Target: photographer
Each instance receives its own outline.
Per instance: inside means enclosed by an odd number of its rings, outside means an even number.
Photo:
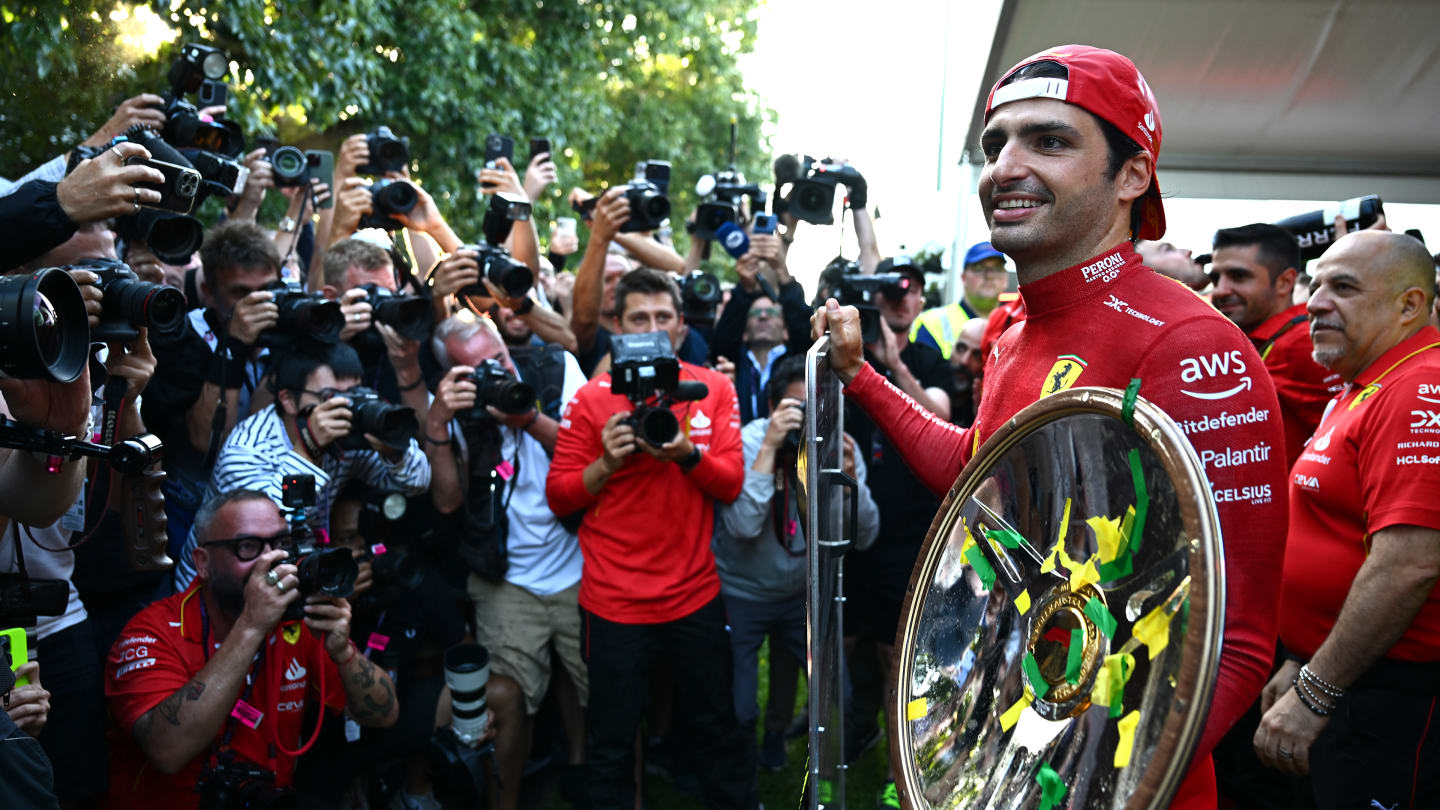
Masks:
[[[397,716],[395,689],[388,675],[358,651],[350,639],[351,606],[343,599],[315,594],[302,598],[299,571],[276,546],[288,541],[291,532],[277,507],[264,492],[240,489],[211,497],[196,515],[197,544],[191,552],[197,579],[189,587],[146,608],[129,623],[110,651],[105,692],[120,730],[111,785],[112,806],[196,808],[202,801],[197,785],[206,782],[213,792],[223,781],[272,781],[277,788],[286,788],[312,729],[305,726],[306,709],[321,704],[333,711],[345,711],[360,726],[393,726]],[[288,607],[303,599],[303,622],[284,619]],[[315,723],[324,723],[324,710],[315,713]]]
[[[1331,398],[1341,390],[1340,375],[1319,365],[1312,356],[1313,350],[1305,304],[1289,305],[1299,271],[1304,265],[1298,241],[1290,233],[1275,225],[1261,223],[1217,230],[1210,272],[1214,282],[1210,303],[1244,332],[1254,345],[1275,386],[1284,426],[1287,465],[1292,466],[1317,428]]]
[[[270,494],[278,504],[282,501],[282,482],[286,475],[314,475],[317,485],[317,501],[307,516],[313,529],[327,530],[331,505],[339,491],[355,477],[377,488],[413,495],[423,492],[430,484],[430,465],[413,437],[389,444],[370,432],[355,438],[365,449],[343,449],[352,437],[354,415],[347,392],[359,386],[363,372],[354,349],[341,343],[285,351],[275,360],[272,384],[276,401],[236,425],[221,448],[207,488],[207,497],[237,489],[254,489]],[[183,588],[196,574],[189,564],[189,552],[196,544],[193,530],[176,561],[176,583]]]
[[[615,187],[604,193],[596,204],[590,221],[591,235],[575,279],[571,325],[579,347],[578,358],[586,375],[593,375],[610,350],[610,334],[625,331],[619,320],[613,286],[633,267],[629,258],[612,252],[610,246],[624,236],[637,236],[618,232],[630,216],[630,203],[623,187]],[[707,362],[708,350],[701,336],[684,326],[683,321],[676,326],[680,344],[676,351],[678,357],[686,362],[701,365]]]
[[[141,406],[143,417],[165,444],[165,498],[172,557],[184,565],[180,550],[203,496],[215,454],[237,422],[252,412],[252,400],[269,396],[258,386],[270,366],[269,349],[259,345],[262,334],[280,322],[273,291],[264,288],[280,279],[280,257],[273,241],[251,222],[226,222],[210,230],[201,249],[200,308],[189,311],[185,328],[173,335],[156,335],[152,345],[159,365]]]
[[[527,344],[557,344],[573,354],[577,347],[577,341],[568,319],[552,309],[537,304],[538,298],[544,295],[539,289],[532,289],[528,295],[514,298],[507,296],[488,279],[480,279],[476,253],[468,250],[460,250],[443,260],[436,268],[432,290],[437,300],[476,284],[482,284],[490,292],[488,296],[466,295],[464,299],[466,308],[483,317],[487,316],[499,326],[507,344],[513,348]]]
[[[753,741],[758,709],[756,700],[758,653],[767,634],[799,662],[807,659],[805,598],[808,565],[795,484],[795,462],[804,421],[805,357],[791,356],[777,362],[765,389],[771,415],[747,423],[741,432],[745,465],[745,484],[733,504],[719,506],[716,532],[713,545],[730,627],[734,662],[734,696],[736,716],[749,741]],[[879,531],[879,513],[866,485],[866,467],[853,440],[845,435],[844,472],[859,483],[858,526],[854,528],[857,549],[869,548]],[[784,725],[771,726],[768,716],[759,763],[776,771],[785,765]],[[772,688],[776,687],[772,668]]]
[[[643,440],[627,419],[637,406],[611,389],[616,376],[603,374],[587,383],[567,405],[547,483],[548,504],[557,515],[586,511],[578,536],[585,562],[579,594],[590,684],[590,797],[596,807],[631,807],[633,746],[650,690],[650,674],[660,654],[671,659],[677,679],[677,713],[695,726],[693,753],[709,807],[755,808],[756,784],[744,736],[735,720],[729,645],[711,541],[715,504],[733,501],[742,489],[743,475],[737,407],[731,382],[717,372],[679,362],[677,387],[697,381],[707,387],[701,400],[671,403],[666,409],[679,424],[675,438],[659,447]],[[625,276],[615,289],[619,321],[625,335],[662,332],[672,348],[681,338],[680,298],[672,280],[661,272],[642,268]]]
[[[460,554],[471,566],[467,589],[475,610],[476,641],[489,650],[492,674],[488,693],[500,728],[496,746],[500,808],[516,808],[534,721],[551,682],[551,644],[579,694],[561,711],[565,718],[580,718],[589,679],[580,655],[580,617],[577,609],[582,560],[577,538],[548,507],[545,487],[563,403],[569,402],[586,381],[574,357],[560,350],[557,357],[533,356],[517,367],[492,321],[463,312],[437,326],[432,343],[445,372],[424,429],[435,470],[432,495],[439,512],[455,515]],[[577,781],[584,755],[583,723],[567,723],[570,760],[565,776],[567,790]],[[500,410],[516,377],[534,389],[526,403]],[[492,363],[499,363],[507,377],[490,377],[479,387],[472,377],[476,369],[491,363],[488,373],[500,372]],[[488,514],[501,515],[497,524],[487,525]],[[498,488],[491,472],[503,468]]]

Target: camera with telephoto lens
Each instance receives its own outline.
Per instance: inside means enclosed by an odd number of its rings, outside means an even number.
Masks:
[[[271,164],[275,187],[299,187],[307,185],[310,173],[311,162],[307,154],[295,146],[281,146],[274,149],[266,158]]]
[[[339,301],[328,300],[319,292],[306,292],[298,282],[275,281],[261,289],[272,291],[279,315],[278,324],[260,333],[260,343],[272,347],[284,347],[298,341],[309,341],[327,344],[337,343],[345,324],[345,318]]]
[[[722,299],[723,295],[719,280],[715,275],[703,272],[697,269],[679,278],[682,304],[682,315],[686,323],[695,326],[707,326],[714,323],[716,307]]]
[[[1362,230],[1373,225],[1384,212],[1382,199],[1377,195],[1368,195],[1335,203],[1321,209],[1282,219],[1274,224],[1295,236],[1300,247],[1302,260],[1307,262],[1320,257],[1336,239],[1335,220],[1342,215],[1350,231]]]
[[[128,243],[143,242],[155,256],[165,263],[181,265],[186,264],[203,243],[203,225],[193,216],[169,213],[145,208],[138,213],[117,218],[114,229],[117,235]]]
[[[344,391],[322,389],[322,399],[338,396],[346,398],[352,415],[350,432],[336,443],[343,450],[361,450],[372,449],[365,434],[372,435],[389,447],[396,450],[406,449],[418,430],[418,421],[413,409],[402,405],[392,404],[381,397],[378,392],[368,387],[358,386]]]
[[[103,293],[102,308],[98,326],[91,331],[91,341],[98,342],[133,340],[138,337],[138,329],[143,327],[160,334],[174,334],[183,328],[187,311],[183,293],[175,288],[141,280],[127,264],[115,260],[95,258],[84,260],[63,269],[89,270],[99,277],[95,284]]]
[[[423,340],[429,336],[433,322],[433,306],[429,299],[419,296],[401,295],[377,284],[372,283],[359,287],[367,292],[365,300],[372,308],[372,321],[384,324],[394,329],[402,336],[414,340]]]
[[[658,230],[669,217],[671,209],[669,200],[661,186],[653,181],[638,176],[627,184],[617,187],[623,189],[623,196],[630,202],[630,217],[618,228],[621,233],[643,232]],[[580,201],[572,203],[572,208],[587,222],[592,220],[594,210],[599,201],[599,195]],[[660,161],[648,161],[640,165],[664,163]]]
[[[482,225],[485,244],[463,246],[458,249],[476,252],[480,278],[488,280],[506,296],[516,298],[524,296],[534,284],[534,273],[527,265],[514,259],[501,245],[508,237],[514,222],[529,221],[531,214],[531,204],[511,193],[497,192],[491,196]],[[468,307],[477,312],[483,311],[478,304],[470,301],[470,297],[487,299],[492,296],[482,281],[461,289],[458,294]]]
[[[36,379],[67,383],[75,381],[85,368],[89,357],[90,333],[84,299],[78,285],[68,273],[56,268],[46,268],[27,273],[0,276],[0,376],[18,379]]]
[[[203,181],[200,196],[204,197],[213,194],[225,197],[242,193],[248,180],[249,168],[234,157],[208,150],[181,147],[180,152],[200,174]]]
[[[162,131],[163,138],[177,149],[189,149],[200,150],[231,158],[238,156],[244,149],[245,140],[237,122],[221,120],[206,120],[210,116],[202,116],[195,104],[176,96],[165,107],[166,122]]]
[[[863,274],[855,262],[845,262],[846,266],[840,278],[836,296],[838,302],[843,306],[855,306],[860,315],[862,341],[868,344],[879,340],[881,336],[881,319],[877,296],[881,294],[893,301],[899,301],[915,280],[905,273],[889,273]]]
[[[370,186],[372,196],[371,213],[364,215],[359,222],[359,228],[376,228],[393,231],[403,228],[403,224],[391,215],[408,214],[418,203],[418,194],[414,186],[405,180],[379,179]]]
[[[649,333],[612,335],[611,392],[627,397],[634,404],[634,412],[623,421],[632,427],[639,439],[657,447],[673,441],[679,433],[679,420],[670,409],[675,402],[700,400],[708,395],[708,388],[703,382],[679,380],[680,367],[667,333],[658,331]]]
[[[202,772],[195,789],[200,795],[198,807],[202,810],[298,810],[301,805],[298,794],[292,789],[276,787],[274,774],[256,765],[236,760],[233,753],[221,754],[222,761]]]
[[[714,240],[718,229],[727,222],[742,226],[747,219],[743,200],[748,197],[752,202],[752,208],[763,209],[765,196],[757,184],[747,184],[743,175],[732,169],[702,176],[696,183],[695,192],[702,200],[696,211],[694,231],[697,238]]]
[[[300,597],[288,606],[281,621],[296,621],[304,619],[304,600],[313,594],[347,599],[351,595],[358,575],[358,566],[349,548],[338,546],[323,546],[317,543],[316,533],[309,527],[307,510],[316,505],[316,488],[314,475],[290,475],[282,478],[282,506],[289,512],[290,538],[281,548],[288,554],[270,567],[288,562],[296,567]]]
[[[381,125],[366,136],[369,155],[367,162],[356,169],[357,175],[380,176],[391,171],[402,172],[410,161],[409,139],[395,136],[388,126]]]
[[[834,159],[816,160],[808,155],[798,158],[793,155],[782,155],[774,161],[777,196],[775,214],[787,212],[797,219],[817,224],[832,224],[835,192],[837,185],[845,185],[848,190],[849,202],[852,209],[864,209],[867,199],[867,185],[865,179],[854,167]]]
[[[458,415],[463,421],[480,421],[491,420],[487,405],[507,414],[525,414],[538,406],[535,388],[520,380],[496,359],[488,359],[478,364],[468,378],[476,385],[476,403],[470,410]]]

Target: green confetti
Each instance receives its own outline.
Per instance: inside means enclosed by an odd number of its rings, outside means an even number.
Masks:
[[[1141,383],[1140,378],[1132,378],[1126,388],[1122,403],[1122,418],[1125,423],[1133,428],[1134,425],[1134,410]]]
[[[1024,539],[1019,533],[1009,529],[1000,529],[998,530],[986,530],[986,538],[997,541],[1006,548],[1014,550],[1018,549],[1025,543]]]
[[[1109,563],[1102,563],[1098,570],[1102,582],[1112,582],[1133,573],[1133,557],[1131,552],[1128,548],[1125,553]]]
[[[1123,712],[1122,706],[1124,694],[1124,687],[1129,678],[1129,657],[1122,657],[1120,661],[1121,671],[1121,677],[1111,681],[1111,692],[1109,712],[1108,716],[1112,719],[1120,717]]]
[[[971,546],[965,553],[964,557],[970,564],[980,579],[983,587],[987,591],[993,589],[996,579],[996,573],[978,546]]]
[[[1070,684],[1079,684],[1080,674],[1083,657],[1084,643],[1084,630],[1079,627],[1072,629],[1067,659],[1066,678]]]
[[[1048,693],[1050,686],[1043,676],[1033,654],[1027,652],[1022,661],[1022,668],[1037,697],[1042,698]]]
[[[1118,622],[1110,613],[1098,596],[1092,596],[1087,602],[1083,609],[1084,614],[1093,622],[1106,637],[1113,639]]]
[[[1129,548],[1135,551],[1140,549],[1148,511],[1149,499],[1143,472],[1138,447],[1129,452],[1129,463],[1136,497],[1135,512],[1135,517],[1131,525]]]
[[[1065,795],[1067,788],[1059,774],[1047,763],[1042,763],[1035,776],[1037,783],[1041,786],[1042,796],[1039,806],[1040,810],[1051,810],[1057,806]]]

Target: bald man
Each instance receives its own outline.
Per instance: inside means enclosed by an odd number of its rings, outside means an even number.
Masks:
[[[982,396],[982,378],[985,361],[983,343],[987,322],[985,318],[972,318],[963,324],[949,359],[954,378],[951,396],[951,421],[962,427],[971,427]]]
[[[1308,308],[1315,361],[1339,373],[1346,383],[1291,471],[1289,521],[1279,633],[1288,659],[1261,694],[1263,718],[1254,743],[1261,760],[1282,771],[1311,774],[1317,807],[1440,807],[1440,616],[1440,336],[1428,322],[1435,298],[1434,268],[1421,243],[1409,236],[1382,231],[1361,231],[1339,239],[1315,265]]]

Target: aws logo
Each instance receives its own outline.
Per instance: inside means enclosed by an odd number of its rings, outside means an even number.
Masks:
[[[1440,404],[1440,384],[1426,384],[1422,383],[1418,387],[1417,395],[1420,400],[1435,404]]]
[[[1066,390],[1074,385],[1086,368],[1088,364],[1076,355],[1063,355],[1058,357],[1056,361],[1052,366],[1042,384],[1041,397],[1048,396]]]
[[[1182,383],[1197,383],[1209,378],[1245,374],[1247,367],[1238,349],[1223,353],[1205,355],[1183,359],[1180,364]],[[1181,388],[1181,393],[1194,398],[1205,400],[1218,400],[1230,397],[1244,390],[1250,390],[1254,385],[1250,376],[1238,377],[1237,384],[1225,390],[1215,392],[1193,391]]]

